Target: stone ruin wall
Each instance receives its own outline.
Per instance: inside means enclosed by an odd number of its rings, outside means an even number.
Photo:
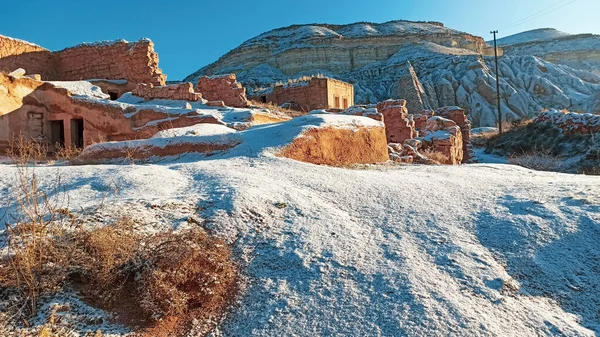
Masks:
[[[93,79],[109,79],[116,80],[125,79],[134,83],[150,83],[156,85],[165,85],[166,77],[158,67],[158,56],[154,49],[152,41],[146,39],[134,42],[119,41],[80,45],[55,52],[51,52],[41,47],[22,41],[0,36],[0,70],[9,72],[19,68],[25,69],[28,74],[40,74],[45,81],[69,81]]]
[[[248,103],[246,95],[246,89],[238,82],[235,74],[229,74],[227,75],[206,77],[201,77],[198,82],[195,91],[201,93],[204,98],[210,101],[223,101],[224,105],[231,107],[244,108],[248,106]]]
[[[136,96],[141,97],[147,100],[156,99],[182,100],[189,101],[198,101],[202,99],[202,94],[194,91],[193,83],[182,83],[156,87],[151,84],[140,83],[131,93]]]
[[[55,59],[52,52],[42,47],[20,40],[0,35],[0,71],[9,73],[19,68],[25,68],[29,74],[40,74],[44,77],[51,78],[55,76],[54,69],[56,69]]]
[[[131,43],[124,41],[119,41],[91,44],[83,44],[54,53],[58,60],[58,76],[57,80],[72,81],[90,79],[126,79],[131,82],[138,83],[149,83],[155,85],[165,85],[166,77],[158,67],[158,55],[154,50],[154,43],[146,39]]]

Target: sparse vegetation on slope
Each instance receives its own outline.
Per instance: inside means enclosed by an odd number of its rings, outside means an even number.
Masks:
[[[534,169],[549,171],[554,171],[570,173],[600,174],[600,135],[592,134],[567,134],[550,122],[536,122],[514,128],[502,134],[490,138],[486,146],[486,152],[509,157],[512,163]]]

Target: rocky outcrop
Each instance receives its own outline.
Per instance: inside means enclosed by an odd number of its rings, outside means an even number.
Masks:
[[[565,134],[570,135],[576,134],[587,135],[592,135],[600,133],[600,115],[584,114],[569,112],[564,113],[556,110],[551,110],[539,114],[533,122],[538,123],[549,122],[554,126],[562,129]]]

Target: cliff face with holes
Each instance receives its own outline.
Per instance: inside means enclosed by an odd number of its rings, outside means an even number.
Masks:
[[[459,106],[465,110],[474,126],[493,126],[497,124],[496,79],[493,50],[482,38],[448,28],[438,23],[394,21],[380,24],[358,23],[347,25],[310,25],[292,26],[271,31],[250,39],[215,62],[188,76],[186,80],[193,81],[204,75],[236,73],[238,79],[247,89],[251,96],[255,90],[306,75],[320,74],[354,84],[355,100],[357,104],[376,103],[390,98],[406,99],[409,113],[419,113],[423,109],[434,109],[445,106]],[[507,49],[505,54],[500,50],[499,70],[501,106],[504,120],[509,122],[532,117],[545,108],[568,109],[574,111],[595,112],[600,104],[596,93],[600,91],[600,77],[594,70],[593,64],[586,68],[568,60],[557,48],[542,56],[532,52],[516,53],[511,45],[505,44]],[[593,59],[600,48],[593,44],[588,48],[596,51],[585,54]],[[571,59],[584,58],[583,54],[571,53]]]
[[[40,74],[44,80],[65,81],[71,81],[89,79],[105,79],[118,80],[123,79],[135,83],[150,83],[156,85],[165,85],[166,77],[158,66],[158,55],[154,50],[154,44],[149,39],[144,39],[137,42],[128,42],[123,40],[80,45],[55,52],[50,51],[36,45],[27,42],[6,37],[0,35],[0,70],[9,72],[22,67],[28,74]]]

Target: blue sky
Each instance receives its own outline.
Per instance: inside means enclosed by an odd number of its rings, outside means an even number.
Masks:
[[[491,29],[500,29],[500,37],[535,28],[551,27],[570,33],[600,33],[600,0],[502,0],[498,1],[456,0],[416,0],[412,1],[392,0],[215,0],[206,1],[106,0],[102,1],[70,0],[51,1],[47,0],[4,0],[2,6],[3,15],[0,21],[0,34],[16,37],[36,43],[52,50],[57,50],[84,42],[119,39],[134,40],[144,37],[152,38],[160,57],[160,66],[171,80],[178,80],[216,59],[249,38],[271,29],[293,24],[312,23],[329,23],[340,24],[361,21],[383,22],[396,19],[439,21],[450,27],[489,39]],[[525,18],[526,22],[517,26],[509,27]],[[533,15],[544,10],[547,15]]]

